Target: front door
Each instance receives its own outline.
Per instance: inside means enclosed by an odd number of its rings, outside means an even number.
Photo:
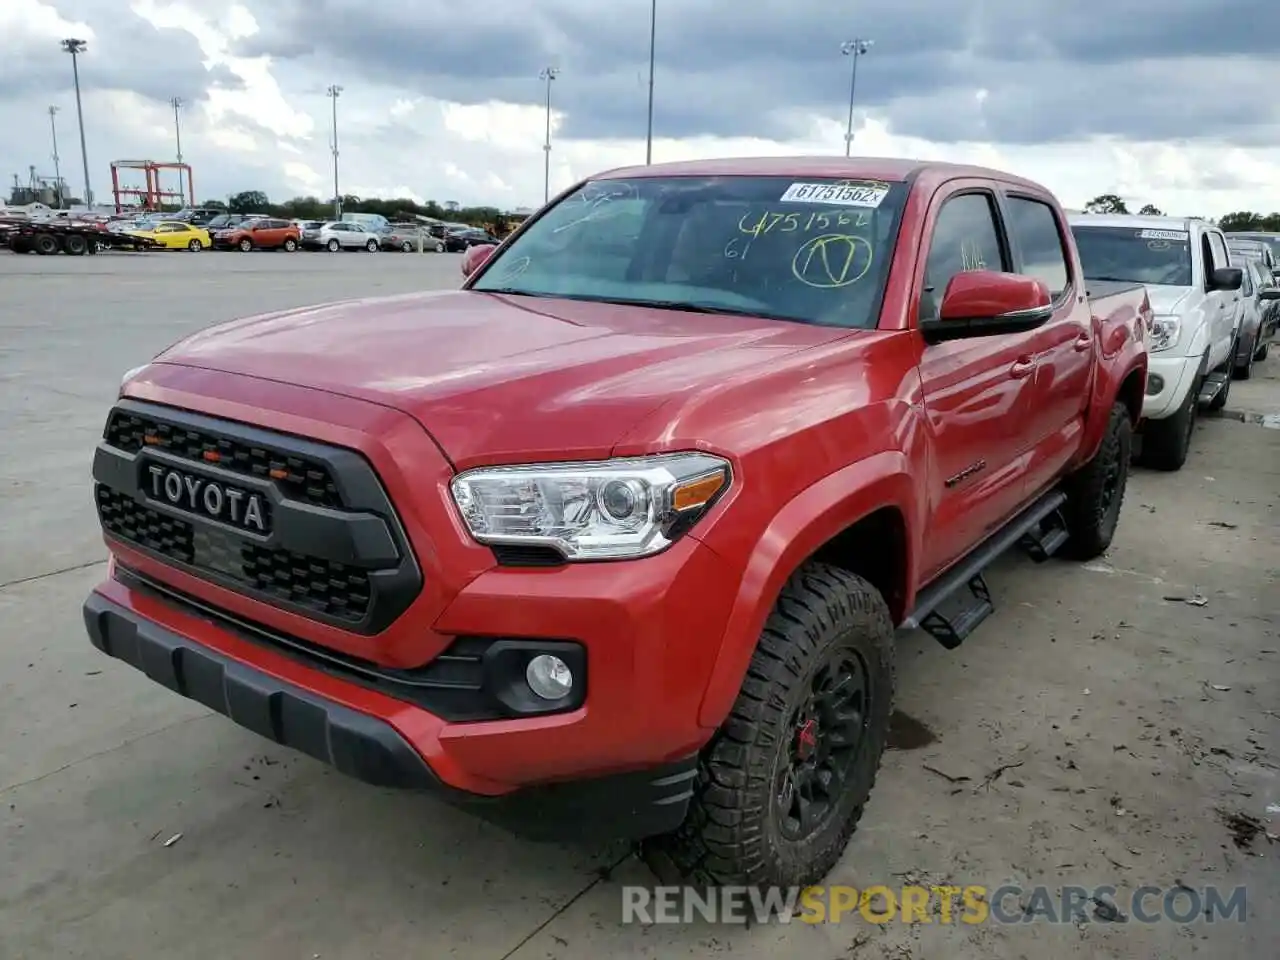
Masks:
[[[926,419],[935,460],[928,481],[930,525],[925,532],[922,562],[924,579],[931,579],[992,531],[1020,505],[1025,469],[1021,423],[1032,394],[1036,365],[1033,333],[976,337],[935,344],[923,343],[919,366]],[[966,270],[1008,271],[1012,266],[993,192],[959,182],[935,200],[926,229],[927,256],[920,295],[920,317],[936,316],[949,280]]]

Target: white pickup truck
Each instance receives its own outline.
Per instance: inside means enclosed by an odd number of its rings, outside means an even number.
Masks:
[[[1167,217],[1080,214],[1069,217],[1087,280],[1118,280],[1142,283],[1146,287],[1155,318],[1149,345],[1149,369],[1142,415],[1142,458],[1148,465],[1165,470],[1179,470],[1186,459],[1199,407],[1218,409],[1225,405],[1230,385],[1240,318],[1242,271],[1232,263],[1223,232],[1203,220]]]

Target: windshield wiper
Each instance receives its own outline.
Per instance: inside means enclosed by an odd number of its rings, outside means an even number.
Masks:
[[[573,299],[559,294],[528,290],[511,287],[503,287],[499,288],[483,288],[474,290],[473,292],[481,292],[489,294],[506,295],[524,296],[540,298],[556,298]]]
[[[666,310],[672,310],[711,315],[737,316],[795,322],[806,322],[793,317],[782,316],[772,313],[744,308],[729,307],[689,301],[618,298],[601,298],[598,302],[643,307]]]

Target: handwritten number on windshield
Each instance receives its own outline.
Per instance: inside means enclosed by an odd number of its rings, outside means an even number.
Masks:
[[[802,213],[763,212],[752,223],[753,213],[744,214],[739,220],[739,231],[754,238],[776,230],[780,232],[797,232],[826,231],[835,226],[858,227],[869,225],[871,218],[866,210],[855,213],[844,212],[830,213],[815,211],[806,216]]]

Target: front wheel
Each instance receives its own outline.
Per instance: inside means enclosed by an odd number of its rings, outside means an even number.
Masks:
[[[1198,412],[1199,377],[1189,389],[1183,403],[1175,413],[1166,418],[1146,421],[1143,428],[1142,460],[1145,465],[1164,471],[1176,471],[1181,469],[1187,458]]]
[[[437,253],[441,253],[445,252],[445,244],[442,242],[437,242],[435,246],[435,250]]]
[[[709,885],[802,886],[820,882],[839,860],[856,829],[876,779],[889,728],[895,678],[894,628],[883,596],[864,579],[827,564],[809,563],[796,572],[785,586],[761,636],[732,711],[699,759],[699,778],[686,820],[674,833],[644,841],[640,853],[663,880],[673,872],[683,880]]]
[[[379,248],[378,240],[371,239],[366,243],[365,247],[368,252],[377,252]]]
[[[341,246],[339,241],[335,238],[328,241],[326,245],[328,250],[331,252],[338,252]]]
[[[252,250],[253,245],[251,240],[244,238],[238,244],[240,250],[244,252],[248,252]]]
[[[202,241],[196,238],[192,238],[187,245],[188,250],[192,252],[198,252],[202,251],[203,247]]]
[[[1254,362],[1262,362],[1267,359],[1269,348],[1269,342],[1264,338],[1260,337],[1261,341],[1258,346],[1253,356]]]
[[[1117,525],[1126,488],[1132,449],[1133,426],[1128,410],[1123,403],[1117,402],[1111,409],[1105,435],[1094,457],[1066,482],[1068,500],[1063,511],[1069,538],[1063,548],[1063,555],[1076,560],[1091,560],[1102,554],[1111,544]]]

